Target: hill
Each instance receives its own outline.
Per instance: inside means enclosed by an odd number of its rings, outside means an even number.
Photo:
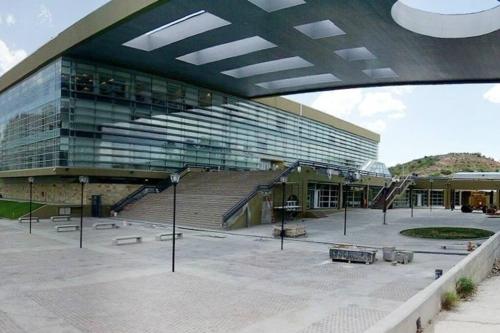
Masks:
[[[415,173],[421,176],[447,176],[456,172],[471,172],[475,171],[480,172],[491,172],[500,171],[500,162],[490,158],[486,157],[479,153],[450,153],[445,155],[425,156],[425,157],[391,167],[389,169],[393,176],[400,176],[404,174]]]

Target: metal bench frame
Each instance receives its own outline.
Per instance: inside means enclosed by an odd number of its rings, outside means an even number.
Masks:
[[[18,219],[18,222],[21,223],[29,223],[29,217],[22,217]],[[31,219],[32,223],[38,223],[40,222],[38,217],[32,217]]]
[[[56,232],[63,232],[78,231],[80,230],[80,226],[78,225],[57,225],[59,226],[55,226]]]
[[[121,236],[123,237],[118,237],[113,240],[113,245],[125,245],[138,243],[142,243],[142,236]],[[119,242],[123,240],[135,240],[135,242],[134,243],[130,242],[121,243]]]
[[[71,216],[51,216],[50,218],[52,222],[67,221],[71,221]],[[60,221],[55,221],[58,220]]]
[[[117,229],[121,226],[117,225],[117,223],[113,222],[108,222],[110,223],[94,223],[92,227],[96,230]]]
[[[161,233],[163,234],[159,234],[154,238],[158,241],[164,241],[172,239],[173,235],[173,233]],[[183,233],[175,233],[175,235],[176,239],[180,239],[183,238]]]

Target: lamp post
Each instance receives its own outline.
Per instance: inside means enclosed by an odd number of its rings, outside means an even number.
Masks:
[[[284,226],[286,210],[285,207],[285,192],[286,188],[287,178],[286,176],[283,176],[279,178],[282,185],[282,219],[280,237],[281,235],[281,250],[283,250],[284,237],[285,233]]]
[[[383,223],[384,225],[388,224],[386,222],[387,202],[387,193],[388,189],[387,186],[387,182],[385,182],[384,185],[383,193],[384,193],[383,211]]]
[[[29,185],[29,189],[30,195],[29,193],[30,198],[29,209],[29,234],[33,233],[32,232],[32,188],[34,181],[34,177],[29,177],[28,179]]]
[[[172,184],[173,184],[174,190],[173,189],[174,194],[173,201],[173,228],[172,241],[173,239],[172,246],[172,272],[175,272],[175,248],[176,228],[176,187],[180,180],[180,175],[176,173],[170,175],[170,179]]]
[[[81,185],[81,196],[80,215],[80,248],[82,248],[83,236],[83,209],[84,189],[84,185],[88,183],[89,182],[89,178],[86,176],[80,176],[79,179],[79,181]]]
[[[410,204],[411,214],[411,218],[413,218],[414,217],[413,212],[413,192],[414,186],[413,184],[409,186],[410,194],[410,199],[409,197]]]
[[[433,184],[433,179],[431,178],[429,178],[430,186],[429,200],[429,204],[430,212],[432,212],[432,200]]]
[[[346,235],[347,223],[347,209],[348,203],[349,187],[351,183],[359,180],[360,179],[360,175],[358,172],[348,171],[347,175],[344,178],[345,193],[344,197],[348,199],[344,201],[344,236]]]

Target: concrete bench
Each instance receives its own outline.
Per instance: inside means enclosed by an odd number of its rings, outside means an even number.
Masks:
[[[105,223],[95,223],[91,226],[96,230],[109,229],[115,229],[119,228],[119,224],[118,226],[117,223],[113,222],[107,222]]]
[[[50,218],[52,222],[71,221],[69,220],[71,220],[71,216],[53,216]]]
[[[22,217],[18,219],[19,223],[29,223],[30,219],[29,217]],[[31,219],[32,223],[39,223],[39,218],[37,217],[32,217]]]
[[[56,232],[65,232],[76,231],[80,230],[80,226],[78,225],[58,225],[60,226],[55,226]]]
[[[136,243],[141,243],[142,241],[142,236],[121,236],[123,237],[118,237],[113,240],[113,245],[120,245]]]
[[[157,241],[162,241],[172,239],[173,234],[171,233],[161,233],[163,234],[159,234],[155,237]],[[181,233],[175,233],[176,240],[177,239],[179,239],[183,237],[183,234]]]

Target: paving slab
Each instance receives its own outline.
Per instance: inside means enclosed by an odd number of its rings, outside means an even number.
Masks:
[[[33,228],[33,235],[27,235],[27,226],[12,221],[0,220],[0,255],[0,332],[245,332],[326,332],[361,333],[433,281],[436,267],[447,271],[464,256],[417,253],[412,264],[394,266],[380,259],[371,265],[334,262],[330,261],[327,242],[337,241],[369,244],[375,246],[392,244],[406,248],[436,249],[436,241],[416,240],[399,235],[399,230],[410,226],[438,224],[485,225],[493,229],[494,223],[486,224],[480,215],[466,216],[444,211],[433,212],[432,218],[423,216],[418,220],[407,220],[406,211],[393,211],[387,226],[381,226],[380,212],[369,210],[349,211],[348,236],[342,236],[342,224],[338,214],[322,219],[305,221],[309,233],[306,242],[285,240],[285,248],[281,252],[279,239],[271,238],[272,224],[226,233],[210,231],[182,230],[184,237],[176,242],[176,273],[171,272],[172,241],[155,241],[158,232],[172,232],[171,228],[133,222],[118,229],[94,230],[92,223],[116,221],[116,219],[84,219],[84,248],[79,250],[79,233],[56,233],[50,220],[43,220]],[[143,236],[143,243],[118,247],[112,245],[113,238],[131,234]]]

